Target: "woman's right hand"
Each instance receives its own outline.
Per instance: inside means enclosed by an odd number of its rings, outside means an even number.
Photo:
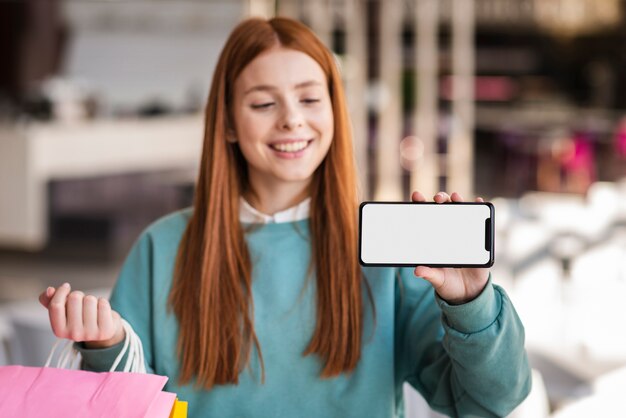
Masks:
[[[57,337],[69,339],[78,342],[84,342],[87,348],[104,348],[112,346],[122,341],[125,336],[120,315],[112,309],[107,299],[85,294],[80,291],[71,291],[70,284],[66,283],[56,289],[49,286],[39,297],[39,301],[48,311],[52,330]]]

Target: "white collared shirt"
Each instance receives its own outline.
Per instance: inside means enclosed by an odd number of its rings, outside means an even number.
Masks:
[[[293,222],[308,218],[310,209],[310,196],[298,204],[282,211],[280,211],[272,215],[268,215],[260,212],[253,207],[242,197],[240,197],[239,218],[241,223],[274,223]]]

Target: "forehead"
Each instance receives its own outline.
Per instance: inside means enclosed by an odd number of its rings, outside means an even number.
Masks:
[[[282,47],[277,47],[264,52],[258,56],[247,65],[236,80],[236,88],[245,90],[253,87],[257,85],[265,85],[279,87],[293,87],[303,82],[312,81],[316,81],[326,85],[326,77],[320,65],[310,56],[302,52],[295,50]]]

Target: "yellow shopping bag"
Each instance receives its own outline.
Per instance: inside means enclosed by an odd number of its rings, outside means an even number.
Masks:
[[[187,418],[187,406],[188,406],[187,402],[179,401],[181,400],[176,399],[169,418]]]

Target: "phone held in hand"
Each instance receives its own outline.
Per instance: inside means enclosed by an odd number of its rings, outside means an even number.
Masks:
[[[440,204],[432,202],[364,202],[360,204],[359,217],[359,261],[364,266],[412,266],[447,267],[489,267],[493,265],[495,257],[494,246],[495,208],[490,202],[453,202]]]

